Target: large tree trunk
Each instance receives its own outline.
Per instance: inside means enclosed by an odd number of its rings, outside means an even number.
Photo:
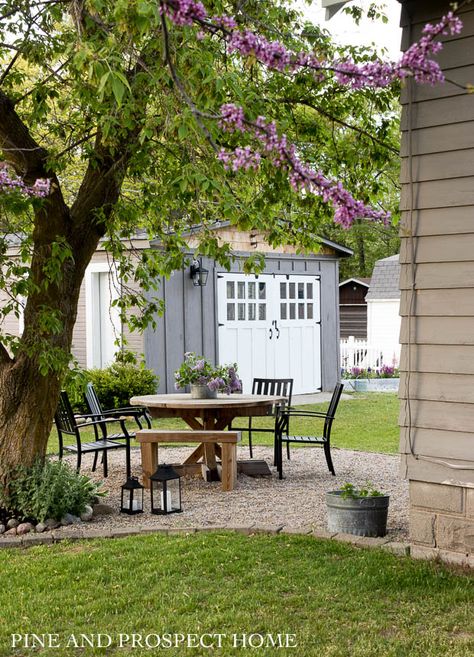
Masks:
[[[24,319],[24,331],[16,358],[4,358],[0,365],[0,483],[6,484],[12,471],[19,465],[30,466],[35,459],[44,457],[58,400],[63,372],[60,367],[50,369],[45,373],[40,373],[41,355],[50,350],[61,350],[62,354],[70,354],[73,328],[76,318],[80,288],[86,267],[100,237],[89,236],[87,243],[83,240],[80,252],[75,253],[74,262],[70,259],[64,263],[61,279],[55,284],[50,284],[28,298]],[[35,252],[31,267],[31,277],[36,283],[43,279],[44,249],[48,249],[44,235],[35,239]],[[58,333],[41,328],[41,316],[45,308],[61,317],[62,329]]]
[[[86,268],[105,229],[105,225],[93,220],[93,209],[85,202],[86,208],[79,203],[70,212],[58,190],[52,194],[46,207],[37,214],[33,238],[34,248],[30,270],[30,277],[34,291],[29,294],[24,314],[24,330],[18,351],[12,359],[4,349],[0,353],[0,484],[7,484],[12,472],[18,465],[29,466],[38,458],[44,458],[58,400],[64,368],[52,367],[45,373],[41,373],[41,356],[45,353],[69,355],[71,349],[73,329],[76,319],[80,289]],[[60,278],[45,285],[45,266],[50,260],[52,244],[63,237],[71,249],[73,256],[64,259]],[[118,197],[121,181],[120,177],[112,183],[104,179],[104,185],[107,189],[100,200],[110,201],[110,190],[113,190],[114,202]],[[51,330],[43,321],[45,310],[50,315],[54,315],[61,320],[62,326],[60,331]],[[89,202],[90,195],[85,185],[82,192]],[[94,183],[96,189],[101,176],[96,172]],[[109,216],[114,203],[109,203],[105,216]]]

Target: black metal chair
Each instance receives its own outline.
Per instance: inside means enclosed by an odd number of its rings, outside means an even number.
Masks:
[[[291,409],[284,409],[279,412],[276,423],[275,442],[275,450],[277,471],[281,480],[283,476],[282,471],[282,457],[283,443],[287,444],[287,457],[290,458],[289,447],[290,443],[295,443],[307,445],[318,445],[323,447],[329,471],[335,476],[335,472],[330,451],[330,442],[331,430],[337,408],[343,389],[343,384],[338,383],[335,388],[326,413],[321,412]],[[324,419],[323,435],[315,436],[288,435],[290,418],[296,417],[307,417],[319,419]]]
[[[293,387],[293,378],[284,379],[254,378],[252,385],[252,394],[261,395],[273,395],[285,397],[285,408],[291,407],[291,402]],[[272,408],[271,416],[274,418],[273,427],[261,428],[256,429],[252,427],[252,417],[248,417],[248,426],[244,427],[229,427],[229,429],[248,432],[250,457],[253,458],[252,431],[275,434],[276,428],[277,413],[279,406],[277,405]]]
[[[76,470],[80,471],[82,460],[82,454],[89,453],[95,453],[92,471],[96,470],[98,452],[103,454],[103,463],[104,477],[108,477],[108,469],[107,454],[109,450],[126,449],[126,472],[127,478],[131,476],[130,451],[130,437],[125,425],[125,418],[106,418],[98,419],[93,415],[74,415],[67,393],[62,390],[55,416],[55,421],[59,442],[59,458],[62,459],[65,450],[76,453],[77,457]],[[95,441],[82,442],[81,433],[83,429],[94,430]],[[122,431],[118,433],[108,433],[108,425],[119,422]],[[70,435],[75,437],[75,444],[64,445],[63,435]],[[125,437],[125,443],[115,441],[118,439],[123,440]]]
[[[150,416],[146,407],[133,406],[104,410],[103,409],[93,384],[90,382],[86,385],[85,399],[91,415],[97,420],[112,418],[122,419],[133,418],[140,430],[144,428],[143,424],[146,424],[146,428],[151,429],[152,427]],[[128,430],[127,435],[117,435],[113,440],[125,439],[128,437],[134,440],[136,433]]]

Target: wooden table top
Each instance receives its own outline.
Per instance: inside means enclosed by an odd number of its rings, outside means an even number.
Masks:
[[[195,409],[217,409],[248,408],[262,406],[271,406],[287,399],[281,396],[269,395],[231,394],[219,394],[216,399],[198,399],[192,398],[190,393],[176,394],[167,394],[136,396],[130,399],[130,404],[155,408],[184,409],[192,410]]]

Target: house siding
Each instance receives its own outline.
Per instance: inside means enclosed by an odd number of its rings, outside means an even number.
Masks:
[[[401,407],[399,421],[401,433],[402,472],[410,481],[410,531],[417,556],[436,556],[458,563],[472,563],[474,551],[474,392],[474,208],[474,97],[453,85],[417,86],[410,83],[402,94],[402,170],[400,279],[402,320],[400,338],[402,344],[400,393]],[[474,8],[467,6],[461,12],[465,27],[461,35],[448,38],[438,60],[449,78],[462,84],[474,78]],[[404,2],[402,11],[403,43],[405,48],[420,35],[422,25],[428,21],[433,22],[449,10],[449,2],[434,1]]]

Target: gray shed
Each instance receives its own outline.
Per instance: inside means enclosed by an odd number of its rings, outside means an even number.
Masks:
[[[221,224],[216,228],[223,240],[232,244],[236,258],[229,272],[209,258],[202,258],[202,267],[210,271],[206,286],[194,286],[189,268],[174,272],[170,279],[163,279],[160,288],[165,307],[164,315],[157,318],[156,330],[148,329],[145,335],[145,354],[147,363],[160,377],[159,392],[174,392],[174,372],[181,364],[185,352],[194,351],[220,364],[237,362],[245,391],[250,392],[253,377],[294,378],[294,393],[305,393],[332,389],[339,378],[338,258],[352,256],[352,250],[321,238],[321,253],[298,256],[291,247],[284,247],[281,252],[274,251],[260,235],[236,231],[227,224]],[[242,270],[242,262],[256,247],[265,253],[265,269],[260,275],[245,275]]]

